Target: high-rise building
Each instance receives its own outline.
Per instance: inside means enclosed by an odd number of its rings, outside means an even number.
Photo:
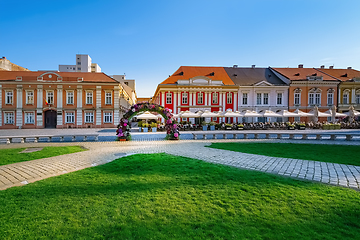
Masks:
[[[92,63],[92,60],[89,55],[83,54],[76,54],[76,58],[75,65],[59,65],[59,71],[62,72],[101,72],[101,69],[99,65],[95,63]]]

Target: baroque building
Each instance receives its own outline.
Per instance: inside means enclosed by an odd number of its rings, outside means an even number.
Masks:
[[[114,79],[103,73],[79,72],[57,72],[35,71],[0,71],[0,129],[9,128],[66,128],[89,127],[114,127],[118,124],[120,115],[119,111],[120,107],[120,93],[124,90],[120,84]]]

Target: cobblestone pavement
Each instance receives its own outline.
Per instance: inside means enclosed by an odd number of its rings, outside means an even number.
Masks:
[[[277,140],[188,140],[176,141],[110,142],[61,143],[33,143],[1,145],[0,148],[36,147],[53,146],[80,145],[90,150],[81,152],[54,157],[0,166],[0,190],[15,186],[19,186],[50,177],[55,176],[106,163],[127,155],[139,153],[156,153],[163,152],[175,155],[188,157],[214,163],[227,165],[239,168],[260,171],[300,179],[308,180],[358,189],[360,189],[360,167],[356,166],[303,160],[256,155],[209,148],[205,147],[214,142],[249,142],[253,141],[262,142],[287,142],[321,144],[337,144],[360,145],[360,142],[297,140]]]

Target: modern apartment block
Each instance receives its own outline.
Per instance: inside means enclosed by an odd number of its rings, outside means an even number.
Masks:
[[[92,63],[92,60],[89,55],[83,54],[76,54],[76,58],[75,65],[59,65],[59,71],[62,72],[101,72],[101,69],[99,65],[95,63]]]

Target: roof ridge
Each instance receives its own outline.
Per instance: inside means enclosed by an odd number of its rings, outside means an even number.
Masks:
[[[342,80],[340,79],[338,79],[338,78],[331,75],[327,73],[322,71],[322,70],[319,69],[314,67],[314,69],[322,73],[327,75],[340,81]]]

